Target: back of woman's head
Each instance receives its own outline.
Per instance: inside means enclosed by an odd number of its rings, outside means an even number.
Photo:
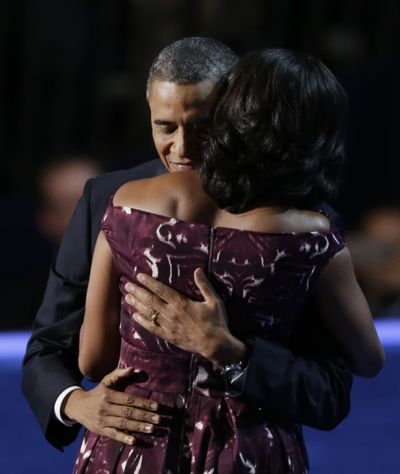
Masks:
[[[280,49],[269,49],[251,53],[241,59],[223,81],[212,124],[204,144],[204,160],[201,167],[204,188],[220,207],[233,212],[242,212],[258,205],[268,204],[273,205],[280,204],[298,207],[307,206],[321,200],[329,199],[335,194],[340,170],[344,156],[344,135],[343,126],[347,100],[345,92],[329,69],[315,58]]]

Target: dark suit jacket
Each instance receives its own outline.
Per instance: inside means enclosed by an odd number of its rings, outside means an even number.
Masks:
[[[32,335],[28,343],[23,363],[22,388],[49,442],[59,449],[75,440],[80,426],[67,427],[58,421],[54,413],[54,405],[57,398],[64,389],[80,383],[82,379],[77,364],[79,333],[83,318],[86,292],[92,256],[102,217],[111,195],[126,181],[157,175],[165,172],[160,161],[155,160],[129,170],[110,173],[88,181],[65,235],[55,263],[51,268],[47,288],[40,308],[34,323]],[[274,419],[310,425],[322,429],[329,429],[335,426],[347,415],[350,404],[351,374],[342,360],[331,356],[322,357],[320,353],[313,354],[313,358],[295,355],[286,348],[274,343],[258,339],[255,343],[242,396],[251,402],[257,403]]]

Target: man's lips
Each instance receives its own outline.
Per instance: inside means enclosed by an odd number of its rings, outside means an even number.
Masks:
[[[194,165],[193,162],[189,161],[184,161],[186,162],[170,162],[170,167],[178,171],[185,171],[194,169]]]

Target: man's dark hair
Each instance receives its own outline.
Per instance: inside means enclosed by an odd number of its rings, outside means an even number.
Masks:
[[[220,207],[236,213],[245,211],[259,205],[286,205],[296,207],[308,207],[322,200],[331,198],[336,192],[339,174],[344,157],[344,121],[347,104],[346,93],[330,70],[316,58],[281,49],[268,49],[248,54],[240,60],[222,82],[221,89],[210,130],[205,137],[203,160],[200,166],[205,190],[217,202]]]
[[[146,92],[147,98],[149,98],[151,91],[151,86],[154,80],[171,82],[181,85],[196,84],[205,80],[211,80],[216,82],[237,62],[238,58],[235,52],[221,42],[214,39],[203,37],[188,37],[177,41],[164,48],[157,56],[151,65],[148,78]]]

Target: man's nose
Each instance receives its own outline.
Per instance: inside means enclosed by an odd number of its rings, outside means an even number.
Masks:
[[[176,136],[174,143],[173,152],[174,150],[175,154],[181,158],[187,157],[188,153],[189,145],[189,141],[188,134],[183,130],[179,130]]]

